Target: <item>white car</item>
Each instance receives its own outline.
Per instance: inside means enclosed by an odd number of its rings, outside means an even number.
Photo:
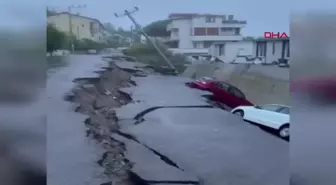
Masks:
[[[230,112],[241,117],[245,120],[248,121],[262,125],[277,130],[279,136],[286,139],[289,138],[289,133],[290,117],[289,115],[290,111],[290,107],[285,105],[271,104],[265,104],[267,105],[247,106],[240,106],[235,108]]]
[[[86,52],[89,54],[97,54],[97,50],[93,49],[90,49]]]

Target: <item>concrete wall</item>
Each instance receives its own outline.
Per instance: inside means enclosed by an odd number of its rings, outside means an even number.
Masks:
[[[256,54],[254,53],[253,52],[255,47],[255,43],[251,41],[241,41],[237,42],[221,42],[223,43],[218,42],[210,47],[210,54],[218,57],[225,62],[231,62],[235,59],[238,54],[248,56],[248,55],[253,56]],[[224,53],[223,55],[219,55],[219,44],[224,44]]]
[[[249,100],[256,104],[267,104],[274,103],[290,105],[289,80],[289,68],[281,68],[273,66],[249,65],[239,64],[241,65],[227,64],[206,64],[202,64],[194,65],[190,65],[182,75],[188,77],[198,78],[206,76],[210,77],[214,77],[220,80],[226,81],[242,90]]]
[[[265,76],[247,75],[233,75],[227,80],[230,84],[234,85],[243,91],[247,98],[251,101],[256,104],[270,104],[270,103],[290,105],[290,101],[289,82],[282,81]]]

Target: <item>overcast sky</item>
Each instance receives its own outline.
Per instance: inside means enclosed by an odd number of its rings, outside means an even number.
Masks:
[[[332,0],[311,0],[307,1],[299,0],[294,1],[292,0],[225,0],[119,0],[51,0],[17,1],[0,0],[0,14],[3,19],[0,18],[3,26],[7,24],[15,24],[13,19],[23,20],[29,18],[29,21],[19,21],[21,26],[26,23],[36,22],[45,24],[45,14],[44,10],[46,3],[50,7],[60,11],[66,11],[68,5],[86,4],[87,8],[74,10],[75,13],[79,12],[80,14],[93,17],[105,22],[110,22],[117,26],[128,28],[132,25],[131,21],[126,17],[120,18],[115,18],[114,13],[122,12],[126,9],[130,9],[137,5],[141,10],[134,15],[140,24],[145,25],[153,21],[166,18],[169,13],[202,13],[225,14],[232,14],[238,19],[248,21],[246,27],[243,31],[244,35],[262,36],[265,31],[282,32],[289,32],[289,19],[291,11],[315,9],[321,9],[332,8],[336,9],[336,1]],[[7,21],[10,16],[11,22]]]
[[[332,0],[320,0],[316,1],[312,0],[308,1],[298,0],[295,1],[291,0],[222,0],[123,0],[119,1],[115,0],[47,0],[50,7],[60,10],[66,10],[67,5],[72,4],[85,4],[88,6],[84,9],[79,9],[75,11],[84,15],[88,15],[99,19],[103,22],[110,22],[116,25],[126,28],[130,27],[133,24],[125,17],[116,19],[113,14],[117,12],[122,12],[135,6],[139,7],[140,11],[134,15],[140,24],[145,25],[153,21],[166,18],[169,13],[179,12],[226,14],[232,14],[238,19],[247,21],[248,23],[243,31],[244,35],[262,36],[265,31],[282,32],[289,32],[289,19],[291,10],[306,10],[316,8],[336,8],[336,1]]]

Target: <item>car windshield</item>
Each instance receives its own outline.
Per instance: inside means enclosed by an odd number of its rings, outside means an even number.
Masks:
[[[210,77],[204,77],[199,79],[201,81],[210,81],[214,79]]]
[[[285,106],[284,106],[277,111],[280,113],[281,113],[289,115],[290,113],[290,108]]]
[[[278,105],[263,105],[259,107],[261,108],[261,109],[269,111],[276,112],[281,109],[282,109],[282,106]]]

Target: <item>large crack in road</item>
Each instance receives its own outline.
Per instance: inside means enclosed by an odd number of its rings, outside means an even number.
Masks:
[[[223,110],[213,108],[219,105],[202,105],[201,94],[186,88],[178,78],[149,75],[145,78],[135,74],[137,70],[125,70],[113,61],[106,69],[99,72],[100,78],[84,78],[74,80],[78,85],[73,92],[66,95],[65,100],[73,102],[75,111],[89,116],[83,121],[87,128],[87,136],[93,138],[101,144],[105,151],[97,161],[97,164],[105,169],[105,173],[112,181],[101,185],[116,184],[144,185],[159,184],[163,185],[172,184],[204,184],[219,185],[223,184],[262,185],[266,184],[283,185],[286,168],[286,151],[287,145],[270,136]],[[132,76],[137,76],[136,81],[132,81]],[[161,90],[151,90],[155,87]]]
[[[177,164],[174,160],[150,146],[141,142],[134,136],[130,134],[122,132],[119,128],[118,118],[115,112],[115,108],[134,102],[130,94],[120,90],[121,87],[137,86],[136,82],[131,79],[131,76],[142,77],[147,76],[144,71],[118,68],[113,61],[109,61],[110,66],[96,72],[101,76],[96,78],[78,78],[73,80],[76,86],[73,90],[65,95],[64,100],[74,103],[75,106],[74,111],[88,115],[88,118],[83,121],[87,128],[86,133],[87,137],[91,137],[102,143],[105,151],[97,162],[97,164],[105,168],[105,174],[116,182],[121,182],[127,184],[134,184],[138,185],[145,184],[199,184],[199,180],[189,180],[145,179],[133,171],[134,161],[131,161],[123,154],[127,151],[125,142],[110,135],[116,134],[124,138],[140,145],[157,157],[167,165],[171,166],[181,171],[186,171]],[[132,118],[135,124],[139,124],[144,118],[145,115],[153,111],[164,108],[213,108],[212,106],[206,105],[179,105],[177,106],[154,106],[140,112]],[[112,183],[108,182],[101,185]]]

